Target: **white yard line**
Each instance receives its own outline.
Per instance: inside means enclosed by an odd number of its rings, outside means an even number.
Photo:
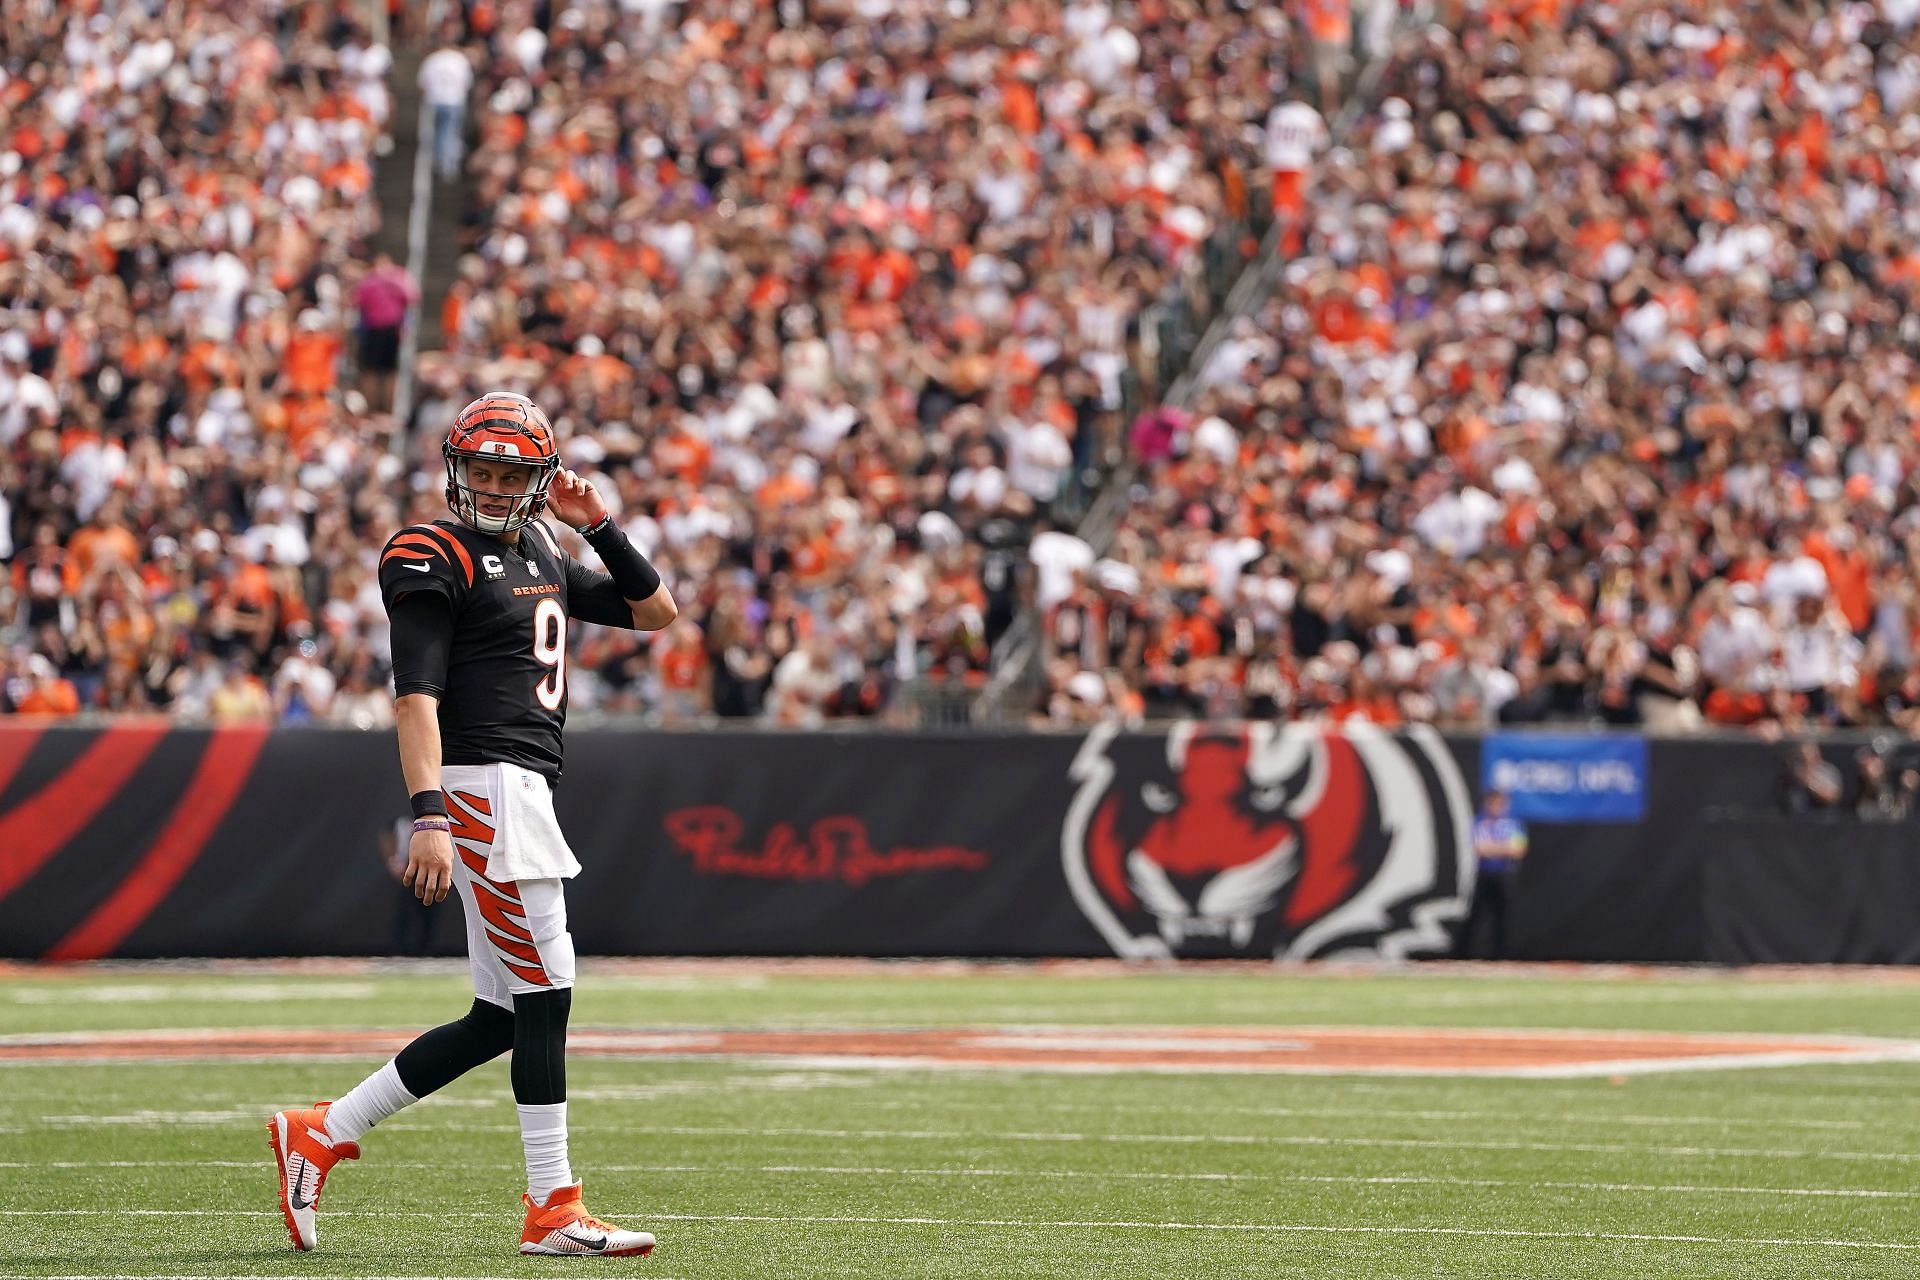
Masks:
[[[1798,1120],[1767,1117],[1729,1117],[1690,1114],[1674,1115],[1515,1110],[1511,1097],[1489,1097],[1485,1111],[1377,1108],[1334,1108],[1209,1105],[1204,1110],[1211,1115],[1246,1115],[1288,1118],[1334,1118],[1397,1119],[1484,1123],[1492,1115],[1504,1121],[1666,1127],[1675,1125],[1744,1126],[1822,1130],[1882,1130],[1886,1124],[1861,1120]],[[1009,1108],[1005,1101],[977,1101],[934,1095],[907,1101],[863,1101],[860,1106],[877,1110],[908,1111],[919,1109],[988,1110],[1004,1114]],[[1044,1112],[1110,1114],[1116,1109],[1113,1105],[1096,1103],[1028,1103],[1024,1106]],[[1136,1116],[1152,1110],[1128,1104],[1127,1109]],[[1166,1107],[1166,1111],[1191,1114],[1191,1108]],[[512,1100],[510,1094],[501,1094],[502,1103]]]
[[[1695,1126],[1838,1131],[1885,1130],[1912,1127],[1895,1117],[1867,1120],[1825,1120],[1721,1115],[1542,1111],[1516,1108],[1511,1097],[1490,1095],[1484,1110],[1451,1110],[1355,1107],[1343,1108],[1213,1105],[1205,1108],[1206,1114],[1281,1118],[1401,1120],[1482,1123],[1492,1116],[1504,1123],[1652,1127]],[[590,1088],[575,1089],[571,1096],[577,1101],[647,1101],[654,1097],[718,1091],[744,1083],[759,1083],[761,1077],[742,1080],[721,1082],[674,1082],[653,1086],[634,1086],[634,1093]],[[955,1098],[943,1093],[902,1100],[861,1101],[861,1108],[877,1111],[990,1111],[1000,1115],[1009,1110],[1007,1102]],[[51,1125],[153,1122],[159,1113],[124,1116],[34,1116],[26,1113],[26,1100],[0,1099],[0,1114]],[[482,1109],[512,1105],[512,1093],[502,1090],[455,1097],[436,1095],[424,1106]],[[1021,1103],[1027,1109],[1056,1114],[1110,1114],[1115,1108],[1107,1103]],[[264,1116],[273,1112],[278,1102],[229,1105],[217,1112],[195,1111],[196,1115],[224,1114],[252,1106]],[[864,1077],[850,1072],[846,1077],[817,1081],[817,1087],[855,1087]],[[1591,1094],[1555,1090],[1555,1095],[1588,1099]],[[1127,1107],[1133,1115],[1152,1114],[1152,1108]],[[1192,1109],[1169,1107],[1163,1109],[1186,1117]]]
[[[1149,1134],[899,1129],[837,1129],[798,1127],[694,1126],[632,1126],[598,1123],[595,1130],[619,1133],[688,1137],[795,1137],[849,1139],[1147,1144],[1336,1147],[1370,1147],[1404,1149],[1560,1152],[1721,1158],[1753,1158],[1908,1163],[1920,1162],[1920,1152],[1868,1152],[1824,1149],[1733,1148],[1700,1146],[1647,1146],[1619,1143],[1560,1143],[1486,1140],[1408,1139],[1343,1136],[1167,1133]],[[395,1122],[382,1127],[389,1131],[519,1132],[517,1125]]]
[[[1524,1187],[1635,1194],[1731,1195],[1809,1198],[1920,1200],[1920,1191],[1811,1187],[1775,1187],[1678,1183],[1645,1183],[1469,1178],[1408,1175],[1323,1175],[1210,1172],[1111,1172],[1091,1170],[862,1166],[768,1165],[762,1166],[594,1164],[591,1171],[597,1174],[742,1174],[801,1176],[941,1177],[1052,1180],[1286,1183],[1305,1185],[1373,1186],[1419,1186],[1472,1188]],[[57,1169],[86,1170],[121,1168],[213,1168],[265,1170],[271,1166],[260,1160],[152,1160],[144,1161],[78,1161],[0,1162],[0,1169],[42,1170]],[[445,1168],[441,1163],[416,1161],[380,1161],[382,1170],[433,1170]],[[463,1166],[474,1170],[503,1171],[521,1169],[520,1162],[463,1162]]]
[[[1543,1240],[1662,1243],[1779,1248],[1838,1248],[1885,1251],[1920,1251],[1920,1243],[1814,1238],[1729,1237],[1651,1233],[1556,1231],[1440,1226],[1358,1225],[1279,1223],[1202,1223],[1136,1220],[1039,1220],[817,1215],[686,1214],[614,1210],[614,1217],[646,1218],[650,1221],[832,1225],[928,1226],[1022,1230],[1137,1230],[1277,1234],[1449,1236]],[[159,1217],[279,1217],[278,1210],[137,1209],[105,1208],[95,1209],[0,1210],[0,1217],[150,1216]],[[428,1211],[344,1211],[327,1216],[389,1219],[499,1218],[497,1213]]]

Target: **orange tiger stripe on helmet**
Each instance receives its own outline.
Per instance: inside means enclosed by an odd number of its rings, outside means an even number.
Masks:
[[[535,462],[557,457],[554,437],[545,413],[529,399],[514,393],[495,392],[483,395],[466,406],[456,418],[449,434],[448,446],[456,451],[502,453]],[[496,450],[485,449],[489,443],[502,446]]]

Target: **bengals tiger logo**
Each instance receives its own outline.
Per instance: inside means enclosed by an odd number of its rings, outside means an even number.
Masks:
[[[1102,727],[1086,738],[1069,771],[1077,786],[1061,836],[1065,874],[1078,905],[1118,954],[1129,957],[1314,957],[1446,955],[1452,948],[1446,925],[1465,916],[1473,879],[1470,797],[1458,768],[1437,733],[1423,727],[1395,735],[1365,723],[1202,726],[1179,724],[1163,740]]]

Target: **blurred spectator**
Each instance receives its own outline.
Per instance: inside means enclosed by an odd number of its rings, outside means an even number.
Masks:
[[[1916,786],[1920,786],[1920,772],[1910,767],[1895,775],[1886,753],[1874,747],[1861,747],[1855,754],[1857,781],[1853,802],[1855,814],[1864,821],[1897,822],[1905,820],[1911,811]]]
[[[52,660],[40,653],[28,654],[23,663],[24,677],[8,681],[7,700],[11,711],[20,715],[71,716],[81,710],[81,701],[74,684],[62,676]]]
[[[397,888],[393,893],[394,915],[389,950],[392,955],[416,956],[429,954],[435,916],[431,909],[433,904],[422,901],[406,886],[404,875],[409,860],[408,847],[412,835],[411,814],[396,819],[377,834],[377,851],[383,867]]]
[[[1819,747],[1810,741],[1791,746],[1780,782],[1781,804],[1788,814],[1796,815],[1833,808],[1841,804],[1844,795],[1840,770],[1822,757]]]
[[[423,59],[418,74],[418,84],[432,117],[431,145],[435,171],[442,180],[450,180],[458,175],[464,151],[465,114],[474,75],[466,50],[453,45],[444,45]]]
[[[1508,918],[1512,884],[1528,851],[1529,837],[1526,824],[1511,815],[1509,798],[1504,792],[1492,791],[1487,794],[1471,829],[1477,868],[1471,909],[1461,932],[1459,953],[1466,958],[1505,959],[1508,953]]]
[[[353,301],[358,317],[358,360],[362,391],[374,412],[392,411],[395,381],[403,329],[409,310],[419,301],[419,291],[408,272],[384,253],[377,256],[373,267],[354,288]]]

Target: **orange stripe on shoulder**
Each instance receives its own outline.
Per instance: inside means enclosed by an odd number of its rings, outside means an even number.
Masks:
[[[427,546],[432,546],[438,549],[440,544],[420,529],[416,527],[402,530],[394,535],[389,545],[409,544]]]
[[[411,561],[424,558],[445,563],[446,555],[438,548],[428,548],[409,545],[397,545],[387,551],[381,558],[381,563],[397,559]]]
[[[464,545],[455,537],[446,531],[435,526],[425,526],[426,531],[435,536],[449,548],[462,568],[466,585],[471,586],[473,582],[474,572],[472,560]]]

